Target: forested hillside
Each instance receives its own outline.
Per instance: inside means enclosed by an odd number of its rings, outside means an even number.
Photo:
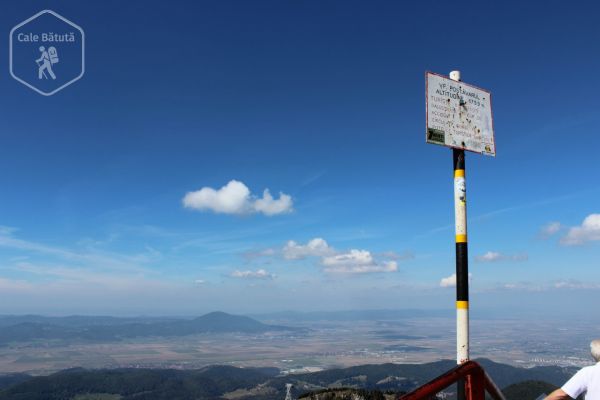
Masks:
[[[213,366],[197,370],[149,369],[131,369],[95,370],[73,369],[42,377],[33,377],[23,382],[17,382],[0,392],[0,400],[55,400],[74,399],[78,396],[89,395],[115,395],[124,400],[209,399],[226,398],[231,399],[248,398],[259,400],[284,399],[286,383],[293,383],[295,396],[330,388],[361,389],[371,391],[407,392],[430,380],[455,366],[455,361],[446,360],[427,364],[393,364],[367,365],[287,376],[277,376],[277,369],[239,368],[228,366]],[[504,387],[527,380],[540,381],[546,384],[559,386],[575,372],[572,368],[551,367],[519,368],[482,359],[480,362],[499,387]],[[511,392],[520,393],[524,390],[538,391],[537,387],[511,387]],[[539,386],[544,390],[549,386]]]

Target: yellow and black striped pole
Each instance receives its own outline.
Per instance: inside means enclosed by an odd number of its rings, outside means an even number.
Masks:
[[[455,221],[456,271],[456,299],[457,321],[457,363],[461,364],[469,360],[469,309],[468,264],[467,224],[466,211],[466,192],[465,169],[465,155],[464,150],[453,149],[454,179]]]
[[[466,205],[465,152],[461,149],[453,149],[454,184],[455,230],[456,270],[456,281],[457,343],[457,364],[461,364],[469,360],[469,293],[468,260],[467,219]],[[457,399],[461,400],[465,399],[465,390],[464,381],[460,380],[457,386]],[[460,81],[460,71],[451,71],[450,78],[456,81]]]

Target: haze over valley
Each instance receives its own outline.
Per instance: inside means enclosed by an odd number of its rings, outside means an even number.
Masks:
[[[455,321],[450,312],[439,310],[426,311],[404,310],[373,310],[367,311],[308,313],[283,313],[258,315],[253,318],[216,312],[195,318],[172,318],[48,317],[0,317],[0,373],[22,372],[32,374],[46,374],[73,367],[96,368],[118,368],[129,367],[193,369],[217,364],[241,367],[275,367],[284,375],[367,364],[429,362],[453,358],[455,349]],[[555,321],[541,320],[475,319],[473,325],[472,354],[511,365],[525,367],[550,365],[565,366],[580,366],[590,364],[585,344],[591,334],[600,334],[600,326],[580,322],[567,330]]]

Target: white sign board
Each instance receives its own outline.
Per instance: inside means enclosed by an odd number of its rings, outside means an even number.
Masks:
[[[495,157],[495,147],[490,92],[462,82],[452,80],[447,77],[427,72],[426,77],[426,142],[471,151]]]

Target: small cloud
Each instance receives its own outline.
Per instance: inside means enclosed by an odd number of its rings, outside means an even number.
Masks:
[[[251,194],[250,190],[243,182],[232,180],[218,190],[208,187],[204,187],[196,191],[188,192],[182,200],[184,207],[201,211],[211,211],[215,213],[241,215],[241,214],[262,213],[267,216],[271,216],[286,213],[293,211],[293,202],[291,196],[283,193],[279,193],[279,199],[273,198],[268,189],[264,190],[262,198],[257,198]]]
[[[387,252],[375,255],[366,250],[351,249],[346,251],[338,251],[331,246],[323,239],[318,237],[308,241],[306,244],[300,244],[292,240],[288,241],[286,245],[281,249],[281,254],[284,259],[289,260],[299,260],[311,257],[320,257],[320,266],[324,267],[324,272],[332,274],[360,274],[371,273],[394,272],[398,270],[398,261],[414,258],[413,254],[408,252],[401,254],[393,252]]]
[[[328,245],[328,244],[323,238],[315,238],[306,243],[305,245],[299,244],[292,240],[288,241],[282,250],[283,258],[290,260],[303,259],[307,257],[322,257],[334,253],[334,249]]]
[[[375,263],[370,252],[366,250],[359,250],[353,249],[348,252],[335,255],[323,258],[322,263],[325,266],[352,265],[367,265]]]
[[[395,272],[399,269],[396,261],[387,261],[378,264],[362,265],[338,265],[325,268],[325,272],[329,273],[338,274],[357,274],[374,273],[391,272]]]
[[[203,211],[208,210],[218,213],[233,214],[242,214],[248,212],[248,207],[250,192],[247,186],[241,182],[232,180],[228,184],[217,190],[208,187],[204,187],[197,191],[187,193],[184,198],[183,201],[185,207]]]
[[[448,277],[442,278],[440,282],[440,286],[443,287],[455,287],[456,285],[456,274],[453,274]]]
[[[489,251],[483,255],[475,257],[476,260],[482,262],[490,262],[499,261],[502,257],[500,253],[496,252]]]
[[[268,272],[264,269],[259,269],[255,271],[248,270],[244,271],[236,270],[229,275],[234,278],[245,279],[274,279],[275,275]]]
[[[493,251],[489,251],[484,254],[475,257],[475,261],[480,262],[489,262],[510,261],[514,262],[527,261],[528,259],[528,255],[523,253],[523,254],[508,255]]]
[[[580,245],[593,241],[600,241],[600,214],[589,214],[580,226],[573,227],[568,230],[567,234],[560,239],[560,243],[567,246]]]
[[[197,279],[193,282],[197,285],[203,285],[207,282],[205,280],[201,279]]]
[[[366,250],[351,249],[351,250],[345,253],[340,253],[322,258],[321,263],[325,268],[325,272],[332,273],[355,274],[386,272],[395,272],[399,269],[396,261],[376,262],[371,253]]]
[[[263,197],[255,200],[253,206],[253,210],[256,212],[262,213],[268,216],[271,216],[279,214],[288,213],[293,210],[293,202],[291,196],[288,195],[281,192],[279,194],[279,199],[274,199],[267,188],[263,193]]]
[[[456,287],[456,275],[455,273],[447,277],[441,279],[440,283],[440,287],[448,288],[449,287]],[[472,279],[472,274],[470,273],[468,275],[469,279],[469,283]]]
[[[559,232],[561,230],[562,226],[560,222],[550,222],[542,227],[539,232],[538,236],[543,239],[547,239]]]

